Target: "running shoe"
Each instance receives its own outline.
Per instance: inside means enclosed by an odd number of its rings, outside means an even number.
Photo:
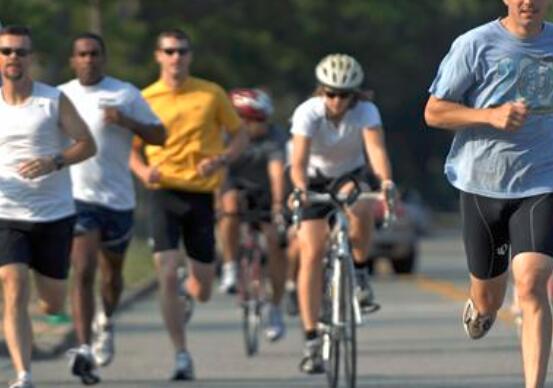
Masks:
[[[8,388],[33,388],[35,387],[31,381],[27,380],[25,380],[17,379],[17,380],[9,382],[8,384],[9,384]]]
[[[267,324],[265,330],[265,334],[267,339],[272,342],[275,342],[279,340],[284,336],[286,329],[283,318],[283,315],[280,307],[275,305],[271,303],[269,306]]]
[[[195,378],[193,363],[192,359],[190,355],[187,351],[183,351],[176,354],[175,370],[174,371],[171,380],[175,381],[194,380]]]
[[[463,325],[466,332],[469,337],[474,340],[482,338],[491,328],[496,318],[496,314],[490,315],[483,315],[479,313],[476,309],[472,300],[468,299],[465,305],[463,313]]]
[[[112,362],[115,353],[114,346],[114,334],[113,325],[104,314],[98,314],[96,319],[93,324],[93,329],[95,338],[92,345],[92,353],[96,364],[100,367],[104,367],[108,365]]]
[[[78,348],[70,349],[67,353],[70,359],[69,366],[71,373],[81,379],[82,384],[87,385],[93,385],[99,383],[100,379],[96,372],[96,367],[91,349],[88,345],[82,345]]]

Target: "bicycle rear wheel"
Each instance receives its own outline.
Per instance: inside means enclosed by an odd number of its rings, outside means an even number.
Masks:
[[[339,337],[341,341],[344,359],[344,375],[346,383],[346,387],[351,388],[355,388],[356,384],[357,360],[356,333],[356,321],[353,303],[355,297],[353,287],[352,273],[348,267],[350,263],[346,260],[342,260],[342,277],[340,298],[341,316],[341,321],[343,324],[341,335]]]

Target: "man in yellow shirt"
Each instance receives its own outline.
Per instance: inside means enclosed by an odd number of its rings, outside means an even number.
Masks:
[[[176,366],[172,380],[190,380],[194,378],[192,359],[187,351],[184,326],[190,315],[192,298],[203,303],[210,298],[214,272],[214,224],[213,193],[221,183],[223,168],[228,162],[238,156],[247,143],[247,133],[242,129],[240,120],[224,90],[214,83],[191,76],[189,70],[192,57],[190,39],[184,31],[176,29],[162,31],[158,37],[155,57],[160,67],[160,77],[158,81],[143,90],[143,96],[168,130],[167,139],[164,146],[143,145],[140,140],[136,139],[130,161],[132,170],[150,190],[150,225],[155,263],[160,285],[162,315],[176,352]],[[179,284],[177,272],[179,261],[178,243],[181,237],[188,254],[188,277],[185,284]],[[230,141],[225,149],[224,134],[230,135]],[[185,303],[179,296],[179,292],[184,293]],[[146,161],[142,156],[143,147]]]

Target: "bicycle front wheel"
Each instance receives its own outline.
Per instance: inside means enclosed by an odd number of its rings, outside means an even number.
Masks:
[[[245,348],[247,356],[253,356],[258,353],[259,347],[259,341],[261,321],[260,312],[261,309],[259,304],[256,300],[250,299],[243,304],[243,331]]]
[[[356,336],[356,322],[354,308],[354,301],[353,276],[352,272],[348,266],[350,263],[346,260],[342,260],[342,277],[340,298],[341,318],[343,323],[342,332],[340,338],[341,340],[344,359],[344,375],[347,388],[355,388],[356,384],[357,357]]]

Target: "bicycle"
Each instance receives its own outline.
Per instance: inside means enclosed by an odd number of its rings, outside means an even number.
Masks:
[[[349,223],[344,209],[360,199],[372,199],[381,198],[381,194],[374,192],[362,192],[358,182],[352,177],[347,177],[329,185],[334,188],[327,193],[309,192],[305,193],[306,199],[311,204],[331,204],[334,208],[327,218],[331,227],[329,242],[324,262],[324,273],[322,310],[320,322],[320,328],[322,332],[323,346],[322,354],[326,373],[328,386],[334,388],[338,386],[340,367],[340,349],[343,348],[344,356],[343,361],[346,384],[347,388],[354,388],[356,384],[357,354],[356,333],[357,326],[363,324],[362,312],[358,301],[354,294],[356,286],[354,264],[349,237]],[[301,192],[295,191],[293,195],[293,222],[298,228],[301,221]],[[391,187],[385,196],[388,205],[387,220],[388,225],[393,222],[395,211],[395,193]],[[339,188],[348,182],[352,182],[354,186],[353,190],[347,195],[337,193]]]
[[[242,308],[242,325],[246,355],[251,357],[258,353],[261,332],[262,314],[266,301],[266,293],[263,266],[265,251],[261,242],[260,224],[271,217],[271,212],[259,209],[256,205],[256,200],[259,190],[241,189],[242,204],[248,204],[239,214],[241,221],[240,230],[241,240],[239,250],[239,268],[238,291],[239,304]],[[284,244],[283,237],[279,235],[280,244]]]

